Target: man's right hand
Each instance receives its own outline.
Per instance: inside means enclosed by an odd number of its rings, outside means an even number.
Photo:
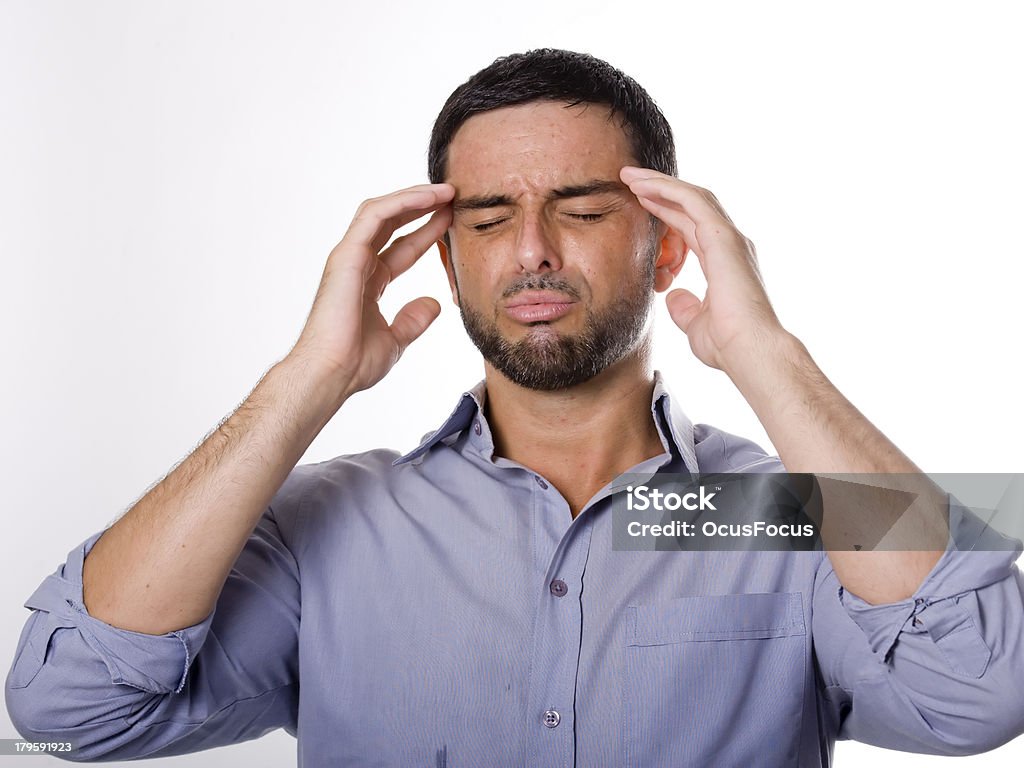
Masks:
[[[407,303],[389,324],[381,314],[378,302],[389,283],[408,269],[443,235],[452,222],[451,202],[455,191],[452,185],[443,183],[418,185],[365,201],[359,207],[344,237],[329,255],[318,291],[304,328],[289,356],[326,369],[337,383],[342,400],[354,393],[373,386],[387,374],[410,343],[420,336],[439,314],[441,306],[432,298],[420,297]],[[427,223],[383,248],[397,229],[431,211],[435,211]]]
[[[149,634],[162,634],[194,625],[210,615],[232,567],[264,512],[311,442],[350,394],[374,385],[389,371],[409,343],[422,334],[440,311],[437,301],[423,296],[405,305],[389,326],[376,304],[389,282],[412,265],[449,227],[454,188],[447,184],[417,186],[363,202],[343,239],[329,255],[319,290],[302,333],[288,356],[270,369],[245,401],[194,450],[101,536],[82,564],[83,601],[92,616],[117,627]],[[395,230],[435,210],[427,224],[385,246]]]

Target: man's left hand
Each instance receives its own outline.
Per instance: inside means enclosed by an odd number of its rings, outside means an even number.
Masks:
[[[665,299],[672,319],[686,334],[694,354],[707,365],[728,372],[729,366],[770,352],[776,341],[787,335],[769,301],[758,266],[754,244],[738,230],[711,191],[650,169],[625,166],[619,175],[644,208],[681,236],[687,247],[695,253],[707,281],[704,299],[683,288],[671,291]]]

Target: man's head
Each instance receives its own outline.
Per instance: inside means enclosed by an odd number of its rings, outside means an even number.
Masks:
[[[623,165],[636,165],[676,175],[675,154],[671,130],[660,110],[636,82],[608,64],[583,53],[544,49],[500,58],[453,91],[434,124],[428,156],[430,182],[449,182],[456,187],[453,224],[439,247],[468,333],[490,365],[519,385],[540,390],[561,389],[586,381],[635,350],[644,338],[654,289],[664,290],[681,266],[686,250],[681,241],[644,210],[618,176]]]

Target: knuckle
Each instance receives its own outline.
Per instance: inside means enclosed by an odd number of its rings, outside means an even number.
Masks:
[[[383,262],[378,260],[367,282],[368,293],[372,296],[375,301],[380,299],[384,291],[390,283],[393,277],[390,268]]]
[[[717,209],[728,219],[728,215],[725,213],[724,208],[718,198],[711,190],[702,187],[701,192],[707,202]]]
[[[356,217],[365,218],[367,214],[371,212],[380,198],[375,198],[368,198],[362,201],[357,208],[356,213]]]

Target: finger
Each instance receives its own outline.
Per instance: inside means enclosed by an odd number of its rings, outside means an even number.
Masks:
[[[656,179],[685,185],[695,190],[702,190],[702,188],[684,180],[649,168],[644,168],[633,166],[623,166],[620,170],[620,177],[627,185],[635,181],[643,179]]]
[[[709,236],[707,228],[698,227],[694,221],[676,208],[644,198],[637,198],[643,207],[662,221],[680,233],[687,245],[697,256],[699,265],[705,277],[710,283],[721,282],[728,284],[733,281],[748,280],[751,274],[761,283],[756,266],[750,259],[746,238],[734,230],[728,230],[734,233],[734,238],[723,240],[717,229],[714,236]]]
[[[715,204],[705,193],[706,191],[675,178],[660,175],[659,177],[648,177],[638,178],[627,184],[635,196],[671,203],[679,207],[699,224],[720,225],[734,229],[734,225],[720,206]]]
[[[409,223],[416,220],[433,211],[438,210],[449,203],[440,202],[425,208],[412,210],[388,219],[378,235],[368,245],[372,253],[377,254],[384,248],[395,231]]]
[[[732,220],[714,193],[707,189],[690,183],[678,178],[650,169],[639,168],[631,166],[625,166],[620,171],[620,178],[629,185],[636,181],[646,180],[659,182],[667,188],[673,188],[688,193],[692,202],[700,206],[707,206],[709,210],[715,212],[722,218],[734,226]]]
[[[409,302],[399,311],[390,326],[393,335],[399,347],[399,354],[401,354],[409,344],[420,336],[438,316],[441,310],[439,303],[435,299],[428,297],[420,297]]]
[[[454,195],[454,187],[448,184],[433,185],[419,185],[381,197],[364,201],[359,207],[340,245],[354,246],[367,249],[374,257],[381,250],[396,229],[449,202]]]
[[[448,203],[454,195],[453,191],[450,195],[442,196],[435,196],[433,200],[428,200],[426,204],[407,207],[392,215],[383,215],[375,232],[366,245],[373,254],[377,254],[384,248],[395,231],[409,223]]]
[[[375,302],[379,302],[387,285],[389,285],[392,277],[390,271],[386,265],[378,259],[375,263],[375,267],[369,278],[365,282],[363,296]]]
[[[414,264],[435,242],[441,238],[452,223],[453,213],[450,204],[436,210],[425,224],[413,231],[396,239],[380,256],[380,260],[388,267],[392,279],[398,277]]]
[[[413,232],[396,239],[376,260],[374,270],[366,280],[364,295],[374,301],[379,301],[384,291],[391,282],[409,268],[426,252],[428,248],[442,236],[451,222],[451,210],[449,205],[436,211],[427,223]]]
[[[686,214],[673,206],[647,198],[637,198],[642,207],[681,235],[687,247],[696,254],[701,265],[704,270],[704,255],[697,236],[697,227],[695,222]]]
[[[682,331],[686,333],[692,321],[700,312],[702,308],[702,301],[693,293],[685,289],[680,288],[672,291],[666,296],[666,305],[673,320]]]

